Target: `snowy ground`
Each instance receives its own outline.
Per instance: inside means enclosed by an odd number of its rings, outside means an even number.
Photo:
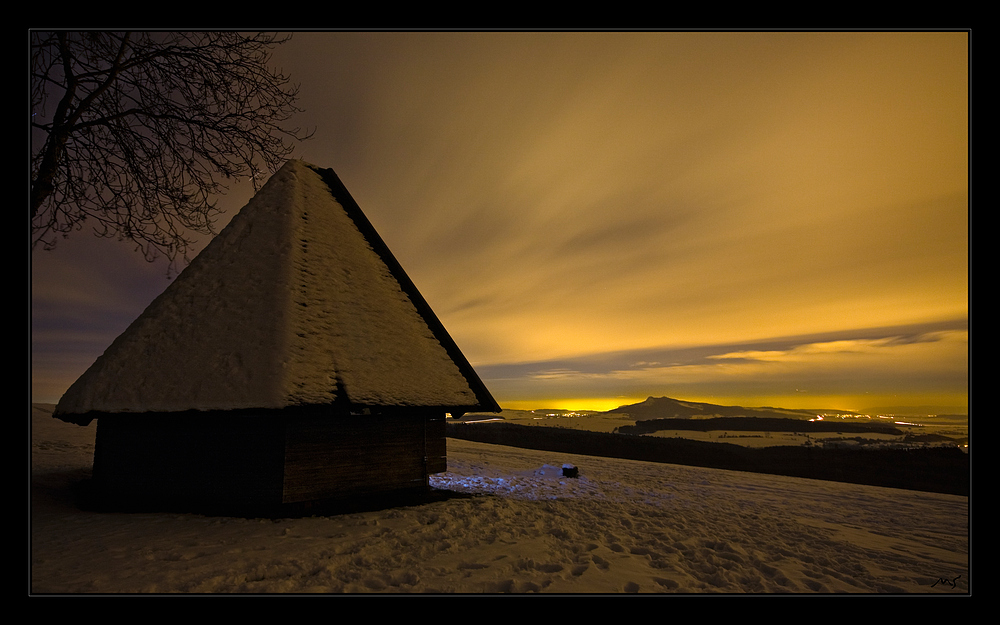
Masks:
[[[423,505],[341,515],[283,519],[251,519],[179,514],[111,514],[82,511],[73,504],[72,487],[90,474],[95,428],[66,424],[35,408],[32,420],[31,593],[633,593],[877,593],[970,594],[969,543],[969,501],[966,497],[766,475],[525,450],[449,439],[449,472],[432,477],[434,487],[476,496],[450,498]],[[577,465],[578,479],[560,477],[563,463]]]

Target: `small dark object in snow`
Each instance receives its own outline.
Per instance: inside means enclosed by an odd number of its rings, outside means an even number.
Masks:
[[[562,469],[562,474],[564,477],[577,478],[578,476],[578,469],[576,466],[569,464],[563,464]]]

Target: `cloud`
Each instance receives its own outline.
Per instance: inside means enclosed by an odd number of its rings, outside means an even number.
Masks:
[[[745,362],[775,362],[816,363],[847,357],[856,362],[853,356],[866,356],[893,359],[916,352],[927,354],[923,357],[929,360],[931,351],[938,354],[942,351],[955,353],[968,350],[968,332],[961,330],[949,330],[910,335],[891,336],[882,338],[847,339],[800,344],[784,350],[745,350],[712,355],[707,358],[715,360],[737,360]],[[942,344],[929,349],[923,344]]]
[[[826,337],[779,338],[743,346],[714,345],[676,349],[650,349],[591,355],[557,361],[481,367],[480,372],[491,388],[502,395],[535,392],[542,387],[557,397],[669,396],[683,398],[768,396],[802,404],[819,397],[852,396],[917,393],[947,395],[950,405],[965,395],[968,376],[968,331],[963,321],[941,324],[852,331]]]

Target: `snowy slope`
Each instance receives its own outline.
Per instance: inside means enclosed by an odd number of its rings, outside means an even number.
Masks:
[[[455,495],[429,504],[328,516],[280,519],[251,519],[163,513],[109,514],[79,510],[73,503],[73,486],[90,474],[95,426],[82,428],[51,418],[51,406],[33,411],[30,590],[34,593],[619,593],[877,593],[966,594],[970,592],[969,501],[966,497],[775,476],[533,451],[449,439],[448,472],[431,477],[434,485]],[[577,465],[578,479],[560,477],[562,463]]]

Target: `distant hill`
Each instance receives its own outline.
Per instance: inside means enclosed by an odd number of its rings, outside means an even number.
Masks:
[[[737,406],[727,406],[696,402],[683,401],[665,397],[650,397],[640,403],[621,406],[607,413],[627,414],[633,419],[638,421],[669,418],[686,418],[737,417],[741,416],[750,417],[808,419],[822,413],[854,414],[843,411],[829,410],[799,410],[768,407],[756,408],[749,408]]]

